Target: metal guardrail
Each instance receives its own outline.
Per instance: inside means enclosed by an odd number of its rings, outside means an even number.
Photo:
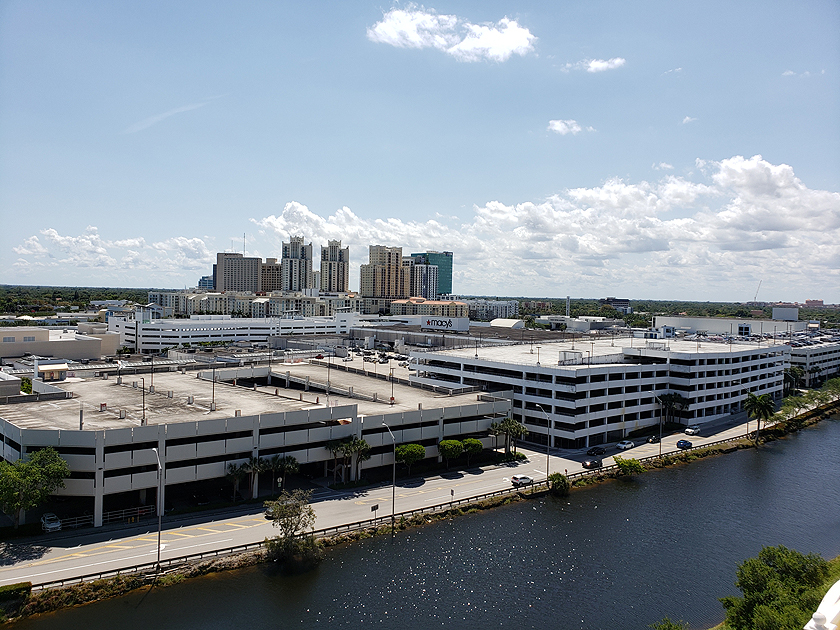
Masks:
[[[144,517],[150,517],[155,515],[155,506],[143,506],[139,507],[113,511],[103,513],[103,525],[119,521],[131,522],[135,522]]]
[[[92,515],[84,515],[86,516],[73,517],[61,519],[61,523],[62,529],[73,529],[86,526],[93,526],[94,522]]]

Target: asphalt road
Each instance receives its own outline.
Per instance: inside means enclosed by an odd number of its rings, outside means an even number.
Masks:
[[[36,584],[114,570],[152,562],[157,559],[157,529],[155,521],[147,521],[140,530],[116,526],[105,529],[55,533],[31,539],[0,544],[0,585],[24,581]],[[500,465],[456,471],[429,478],[398,479],[395,496],[396,513],[404,512],[511,488],[510,477],[515,474],[532,476],[537,482],[545,481],[546,453],[520,448],[528,457],[526,461],[511,465]],[[236,515],[204,513],[176,520],[164,519],[160,553],[162,560],[262,541],[275,533],[270,522],[252,504],[250,513]],[[390,484],[349,492],[336,491],[319,487],[313,493],[313,506],[317,514],[316,529],[322,529],[358,522],[376,517],[387,523],[391,516],[392,488]],[[661,448],[663,454],[675,450],[677,439],[688,439],[696,446],[746,434],[742,416],[704,425],[703,436],[668,435],[663,437]],[[550,461],[550,472],[576,473],[583,470],[581,462],[588,458],[583,450],[553,450]],[[641,458],[660,454],[660,444],[643,443],[625,451],[618,451],[614,444],[608,445],[603,460],[605,466],[612,464],[614,455]],[[376,513],[371,512],[374,505],[379,505]]]

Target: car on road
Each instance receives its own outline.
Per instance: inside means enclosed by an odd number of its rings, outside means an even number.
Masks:
[[[655,444],[660,442],[660,438],[656,435],[652,435],[647,439],[647,443],[651,444]]]
[[[602,467],[603,463],[601,459],[589,459],[582,462],[582,466],[587,469],[593,469]]]
[[[62,529],[62,525],[60,519],[53,513],[45,513],[41,518],[41,526],[43,531],[48,532],[60,531]]]
[[[606,448],[601,446],[594,446],[587,450],[586,454],[590,456],[595,456],[602,455],[606,454]]]
[[[632,441],[628,440],[625,440],[620,442],[616,445],[619,450],[624,450],[633,448],[635,445]]]
[[[676,446],[680,449],[688,449],[692,448],[692,444],[691,442],[687,440],[682,439],[678,441],[677,440]]]
[[[534,479],[532,477],[525,475],[513,475],[511,478],[511,482],[514,487],[526,486],[534,483]]]
[[[687,435],[699,435],[701,430],[700,426],[698,425],[690,425],[685,429],[684,433]]]

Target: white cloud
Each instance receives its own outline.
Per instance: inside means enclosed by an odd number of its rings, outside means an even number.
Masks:
[[[689,124],[689,123],[697,121],[699,119],[692,117],[688,116],[684,116],[686,117],[682,120],[682,124]]]
[[[791,70],[787,70],[782,73],[782,76],[793,76],[797,73]]]
[[[550,120],[549,122],[548,129],[561,135],[565,135],[570,133],[574,135],[578,133],[582,130],[581,126],[574,120]]]
[[[560,68],[564,72],[568,72],[571,70],[585,70],[591,73],[601,72],[622,67],[626,64],[626,59],[620,57],[616,57],[608,60],[598,59],[586,59],[573,63],[567,63]]]
[[[533,45],[537,38],[516,21],[505,17],[496,23],[474,24],[455,15],[441,15],[432,10],[410,3],[405,9],[392,9],[383,15],[383,19],[367,29],[367,38],[374,42],[404,48],[432,48],[445,52],[460,61],[473,62],[484,60],[503,62],[515,54],[522,56],[534,51]]]
[[[787,164],[771,164],[758,155],[750,158],[735,156],[720,161],[698,160],[694,177],[683,177],[668,173],[649,181],[631,182],[611,177],[598,186],[567,189],[544,200],[509,203],[493,200],[460,212],[460,221],[442,217],[411,221],[393,217],[367,219],[344,207],[329,214],[318,214],[299,202],[289,202],[278,214],[250,219],[260,233],[248,239],[266,256],[278,256],[280,244],[292,234],[302,234],[317,247],[331,239],[340,239],[351,251],[351,286],[358,287],[358,266],[366,261],[369,244],[401,246],[405,252],[433,249],[455,251],[455,290],[465,294],[597,296],[624,292],[642,297],[698,299],[750,299],[740,287],[755,286],[756,278],[766,278],[780,300],[819,296],[832,303],[840,299],[840,193],[808,188]],[[194,285],[200,275],[210,274],[214,254],[206,239],[184,236],[149,243],[141,237],[107,240],[92,226],[78,236],[67,236],[51,228],[25,240],[16,250],[15,275],[21,280],[44,276],[68,283],[104,284],[168,286]],[[67,277],[77,266],[82,270],[78,276]]]
[[[617,57],[607,60],[596,59],[588,61],[586,68],[589,73],[601,72],[622,67],[627,61],[623,58]]]
[[[653,163],[651,168],[654,170],[673,170],[674,166],[665,162],[661,162],[659,163]]]
[[[663,76],[671,74],[677,75],[681,74],[683,70],[682,67],[678,67],[669,70],[663,73]]]

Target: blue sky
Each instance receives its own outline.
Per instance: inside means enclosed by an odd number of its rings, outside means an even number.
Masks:
[[[840,302],[840,11],[837,2],[437,2],[429,4],[346,2],[74,2],[29,0],[0,2],[0,283],[184,288],[209,271],[216,251],[241,250],[244,232],[248,255],[279,257],[279,243],[298,233],[318,246],[335,237],[351,248],[353,287],[370,244],[454,251],[454,290],[463,294],[749,300],[762,280],[759,299]]]

